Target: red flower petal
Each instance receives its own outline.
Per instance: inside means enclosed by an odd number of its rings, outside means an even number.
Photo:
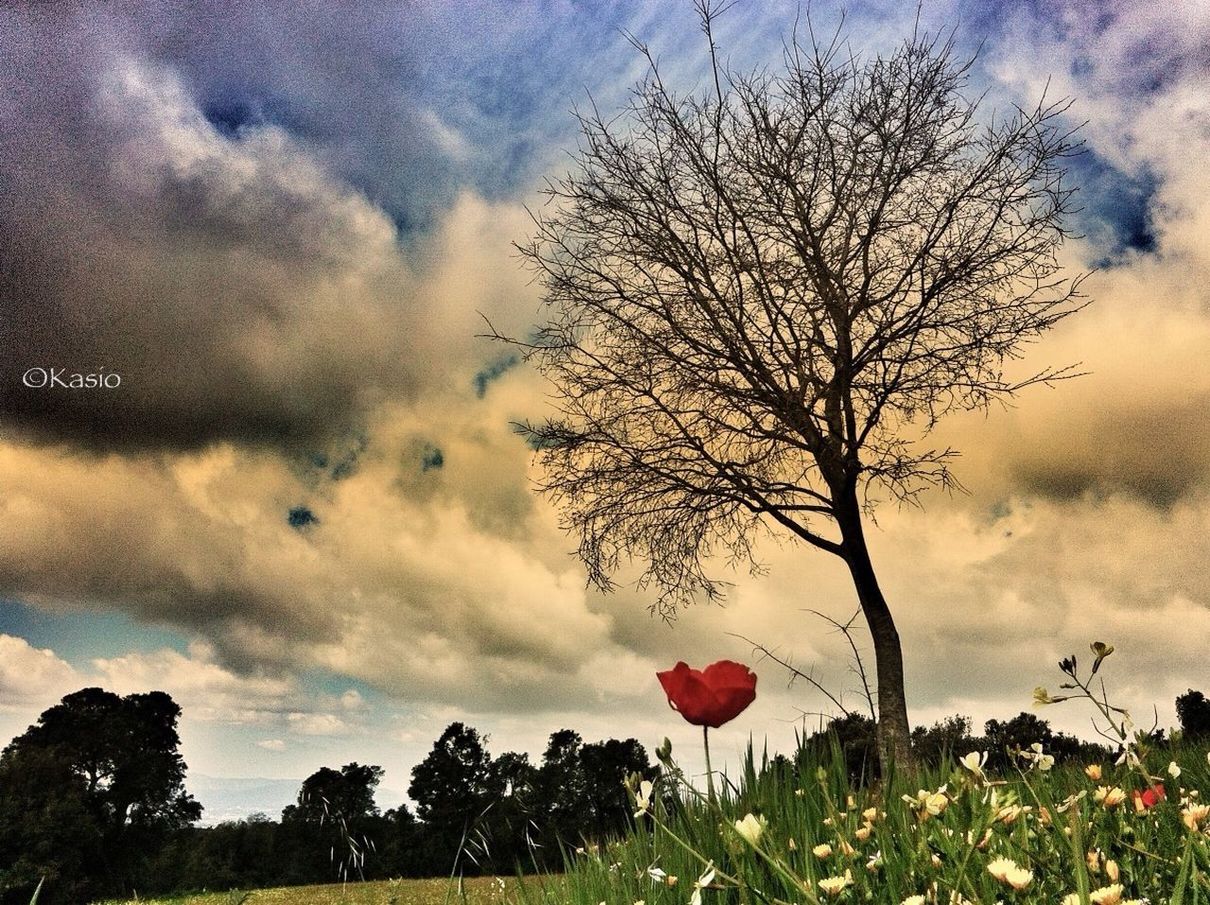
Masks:
[[[710,665],[703,672],[704,680],[714,693],[717,703],[717,709],[714,715],[717,720],[716,727],[733,719],[755,700],[756,675],[744,665],[731,661],[723,660]]]
[[[1144,807],[1149,808],[1153,807],[1166,797],[1165,789],[1162,784],[1157,784],[1146,790],[1141,793],[1141,800]]]
[[[702,671],[693,669],[683,662],[678,662],[672,670],[656,673],[672,706],[691,724],[717,728],[732,719],[745,709],[755,698],[756,676],[745,665],[725,660],[712,664]]]
[[[710,725],[710,717],[715,705],[714,696],[703,680],[701,671],[692,669],[683,662],[678,662],[672,671],[657,673],[671,706],[680,713],[690,723],[696,725]]]

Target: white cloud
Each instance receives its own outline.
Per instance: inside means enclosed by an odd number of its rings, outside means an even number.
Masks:
[[[286,715],[287,725],[291,732],[306,736],[328,736],[337,737],[351,735],[354,729],[343,719],[335,714],[327,713],[311,713],[293,712]]]
[[[25,639],[0,633],[0,711],[9,711],[54,703],[59,697],[79,687],[80,677],[72,666],[57,656],[52,650],[34,648]]]
[[[297,683],[291,678],[236,674],[214,661],[214,648],[203,642],[194,642],[185,655],[169,648],[148,653],[136,652],[113,658],[93,660],[91,665],[96,679],[107,688],[121,694],[126,694],[154,689],[166,691],[188,712],[191,719],[205,722],[264,723],[273,719],[300,697]]]

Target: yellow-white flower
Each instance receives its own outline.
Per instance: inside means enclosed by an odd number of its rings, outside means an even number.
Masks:
[[[926,899],[924,895],[913,895],[904,899],[899,905],[925,905]]]
[[[758,817],[749,812],[743,819],[735,821],[735,831],[752,846],[756,847],[767,826],[767,821],[763,816]]]
[[[1123,803],[1126,799],[1126,793],[1119,787],[1112,787],[1100,786],[1094,794],[1094,801],[1102,804],[1105,808],[1110,809]]]
[[[1042,744],[1037,742],[1031,744],[1030,749],[1019,752],[1022,758],[1030,761],[1033,768],[1043,771],[1048,771],[1054,766],[1055,760],[1053,756],[1044,752]]]
[[[1015,870],[1019,867],[1013,860],[1006,858],[998,858],[987,864],[987,870],[994,878],[1003,882],[1007,876],[1009,871]]]
[[[990,874],[1001,882],[1018,891],[1024,889],[1030,885],[1034,877],[1030,870],[1020,867],[1012,859],[1000,858],[989,863],[987,868]]]
[[[1014,803],[1006,805],[998,810],[995,814],[993,819],[1007,826],[1015,822],[1021,815],[1029,812],[1033,806],[1023,806]]]
[[[1122,901],[1123,885],[1115,883],[1108,886],[1100,888],[1091,892],[1089,896],[1091,902],[1095,905],[1119,905]]]
[[[712,861],[707,863],[707,868],[703,874],[694,882],[689,905],[701,905],[702,901],[702,889],[707,888],[713,881],[716,873]]]
[[[833,849],[831,845],[826,843],[822,843],[813,847],[812,852],[818,859],[825,859],[829,857],[833,854]]]
[[[1095,782],[1099,782],[1102,778],[1102,768],[1100,764],[1090,764],[1085,767],[1085,772],[1089,779]]]
[[[1096,658],[1092,670],[1092,674],[1095,675],[1099,668],[1103,660],[1114,652],[1113,645],[1098,641],[1091,643],[1090,648]]]
[[[818,881],[818,885],[824,893],[832,897],[837,896],[852,883],[851,871],[846,870],[845,875],[825,878]]]
[[[1210,817],[1210,805],[1202,804],[1192,804],[1192,803],[1182,809],[1181,813],[1182,821],[1190,830],[1198,830],[1201,826],[1207,822]]]
[[[1167,768],[1168,774],[1174,779],[1179,778],[1182,772],[1180,766],[1175,761],[1171,761]]]
[[[988,754],[985,752],[970,752],[959,759],[959,763],[979,780],[983,782],[986,778],[983,768],[986,763]]]
[[[636,794],[636,810],[634,816],[637,819],[647,812],[650,808],[653,789],[652,781],[644,780],[640,783],[639,790]]]
[[[945,810],[949,803],[949,798],[947,792],[947,785],[943,785],[935,792],[930,792],[921,788],[915,796],[905,794],[900,797],[916,810],[918,819],[923,820],[930,816],[938,816]]]
[[[1033,879],[1033,875],[1031,871],[1025,868],[1018,868],[1009,872],[1003,881],[1016,891],[1022,890],[1029,886]]]

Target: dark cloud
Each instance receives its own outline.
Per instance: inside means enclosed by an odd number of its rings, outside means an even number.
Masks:
[[[1105,497],[1123,492],[1157,508],[1167,508],[1204,490],[1210,477],[1210,453],[1206,445],[1205,413],[1210,410],[1210,394],[1195,393],[1183,399],[1156,400],[1145,409],[1113,408],[1073,414],[1066,427],[1071,433],[1054,434],[1046,445],[1019,449],[1012,454],[1014,476],[1023,492],[1061,501]]]
[[[407,400],[426,384],[449,379],[471,334],[455,338],[458,316],[446,317],[440,341],[431,334],[443,316],[417,295],[401,238],[419,258],[427,253],[417,227],[432,228],[469,186],[490,199],[528,190],[571,133],[572,117],[549,115],[583,93],[581,78],[563,66],[536,65],[535,51],[602,58],[620,76],[636,59],[608,52],[624,41],[609,17],[582,17],[572,5],[547,12],[471,3],[454,13],[446,4],[310,4],[304,16],[295,3],[231,4],[217,1],[197,4],[49,4],[12,7],[0,12],[0,264],[0,342],[0,423],[28,437],[100,450],[190,450],[221,441],[314,450],[363,427],[367,411],[384,400]],[[104,393],[27,386],[22,377],[32,368],[66,374],[117,373],[122,385]]]
[[[146,65],[122,51],[122,34],[89,19],[58,21],[49,13],[11,17],[3,36],[4,56],[21,64],[6,67],[0,107],[0,171],[7,173],[0,205],[3,359],[0,363],[0,419],[30,436],[100,449],[191,449],[222,440],[282,446],[311,445],[355,428],[366,409],[382,397],[407,398],[421,381],[428,353],[392,222],[361,195],[329,176],[283,131],[267,126],[226,136],[207,122],[173,72]],[[58,387],[55,375],[104,373],[120,376],[120,385],[98,391]]]

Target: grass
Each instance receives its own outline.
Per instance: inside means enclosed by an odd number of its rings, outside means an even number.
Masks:
[[[458,884],[447,879],[393,880],[376,882],[318,885],[191,895],[165,898],[103,902],[96,905],[244,905],[378,905],[497,905],[517,901],[518,880],[481,877],[465,879],[460,889]]]
[[[859,902],[900,905],[1210,905],[1210,807],[1210,754],[1203,743],[1137,750],[1137,763],[1051,766],[1027,750],[1016,768],[998,776],[985,774],[975,758],[859,789],[850,782],[840,757],[822,760],[804,749],[789,766],[749,754],[736,782],[723,782],[716,802],[689,786],[669,756],[663,777],[652,790],[631,781],[640,815],[627,837],[576,851],[563,875],[517,879],[476,878],[460,888],[446,880],[405,880],[222,893],[142,901],[142,905],[391,905],[694,905],[846,905]],[[1162,780],[1166,794],[1161,800],[1134,802],[1134,793],[1154,789]]]
[[[1210,817],[1196,808],[1210,796],[1210,765],[1205,744],[1151,751],[1152,765],[1100,765],[1101,779],[1093,781],[1082,765],[1054,767],[1026,759],[1009,775],[993,777],[955,763],[862,791],[851,786],[841,765],[827,766],[802,751],[793,770],[780,770],[750,754],[737,786],[726,784],[716,804],[681,784],[654,789],[652,804],[629,837],[577,855],[565,874],[519,891],[527,905],[631,905],[641,900],[647,905],[823,905],[864,902],[892,905],[1139,905],[1210,905]],[[1146,790],[1163,779],[1168,797],[1150,806],[1133,804],[1132,792]],[[1179,777],[1166,772],[1170,761],[1179,767]]]
[[[627,837],[582,848],[570,857],[565,874],[525,879],[471,878],[461,889],[447,880],[404,880],[221,893],[142,901],[141,905],[489,905],[845,905],[1165,905],[1210,905],[1210,807],[1210,753],[1205,743],[1137,749],[1137,763],[1052,766],[1027,750],[1017,766],[999,777],[984,773],[976,757],[859,789],[850,782],[840,757],[824,759],[804,749],[791,764],[771,762],[750,751],[736,782],[722,781],[717,801],[711,801],[687,783],[669,756],[663,777],[652,790],[630,780],[640,814]],[[1165,798],[1134,803],[1134,793],[1152,790],[1163,781]]]
[[[484,878],[457,889],[446,881],[408,881],[272,890],[165,900],[162,905],[235,905],[243,903],[455,905],[857,905],[1210,905],[1210,744],[1136,734],[1126,711],[1109,703],[1102,683],[1095,694],[1090,682],[1112,647],[1094,641],[1095,662],[1088,680],[1081,679],[1074,656],[1059,664],[1067,679],[1058,698],[1036,689],[1039,706],[1087,698],[1123,744],[1118,762],[1057,764],[1039,743],[1010,753],[999,776],[986,771],[985,751],[867,784],[853,784],[840,751],[801,745],[793,760],[758,758],[750,746],[739,776],[715,782],[720,794],[703,794],[681,773],[665,744],[657,753],[665,767],[654,785],[635,776],[626,780],[635,805],[635,825],[625,837],[577,849],[560,875],[513,881]]]

